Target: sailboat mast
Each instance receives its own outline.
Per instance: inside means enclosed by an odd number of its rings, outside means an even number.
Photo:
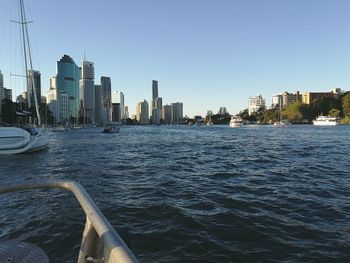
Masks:
[[[31,106],[31,98],[30,93],[33,92],[34,94],[34,101],[38,120],[38,124],[40,127],[42,123],[41,120],[41,116],[40,116],[38,100],[37,95],[36,88],[34,80],[34,75],[33,64],[29,39],[29,35],[28,33],[26,17],[23,0],[20,0],[20,4],[22,32],[24,55],[25,67],[27,79],[27,84],[29,88],[28,91],[28,103],[29,109]],[[28,61],[27,50],[28,52],[29,58],[29,62],[31,73],[29,76],[28,71]]]

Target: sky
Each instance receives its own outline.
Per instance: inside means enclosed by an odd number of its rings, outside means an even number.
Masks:
[[[123,91],[131,115],[135,112],[136,104],[144,99],[152,100],[152,79],[159,80],[159,96],[163,98],[163,104],[174,102],[184,102],[184,113],[189,116],[205,115],[207,110],[211,110],[215,113],[224,105],[232,115],[248,107],[249,96],[263,95],[267,104],[271,104],[271,96],[286,91],[290,92],[327,91],[335,87],[350,91],[350,1],[346,0],[98,0],[62,0],[58,1],[36,0],[25,0],[28,20],[35,21],[29,25],[35,67],[42,72],[42,94],[45,95],[49,85],[49,79],[56,74],[56,62],[64,54],[69,54],[79,66],[86,53],[87,59],[95,63],[95,82],[99,83],[100,76],[111,76],[113,90]],[[14,48],[18,43],[18,26],[8,20],[16,19],[18,4],[13,0],[0,0],[0,69],[4,75],[5,86],[13,89],[14,96],[24,91],[23,80],[9,76],[22,70],[19,49]]]

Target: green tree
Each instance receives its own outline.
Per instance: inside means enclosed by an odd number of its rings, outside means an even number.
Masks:
[[[283,111],[282,112],[282,117],[287,118],[289,122],[294,123],[301,123],[303,119],[304,118],[302,112],[301,114],[300,109],[302,105],[300,102],[293,102]]]
[[[345,116],[350,117],[350,92],[348,93],[344,96],[343,96],[342,100],[342,104],[343,112]]]
[[[334,108],[330,110],[328,114],[329,115],[333,117],[339,117],[341,113],[341,110]]]

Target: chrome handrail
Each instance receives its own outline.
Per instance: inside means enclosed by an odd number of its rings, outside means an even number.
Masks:
[[[124,263],[139,262],[136,258],[99,209],[95,203],[81,185],[73,181],[65,180],[46,180],[44,181],[35,181],[6,185],[0,187],[0,194],[23,190],[27,190],[49,188],[56,188],[71,191],[75,196],[86,215],[86,222],[79,254],[78,263],[98,262],[115,263]]]

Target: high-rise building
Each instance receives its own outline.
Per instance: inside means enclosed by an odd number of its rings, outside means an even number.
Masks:
[[[302,95],[298,93],[300,92],[298,90],[296,94],[286,92],[282,93],[282,107],[285,108],[289,106],[292,103],[297,101],[302,102]]]
[[[120,105],[120,120],[124,120],[125,118],[125,109],[124,100],[124,96],[123,92],[114,91],[112,94],[112,102],[115,103],[119,103]]]
[[[95,96],[94,73],[94,62],[84,61],[82,63],[82,77],[79,83],[80,110],[80,114],[83,118],[85,123],[86,122],[94,122],[95,120]]]
[[[160,111],[160,109],[158,108],[153,108],[152,111],[152,124],[159,125],[160,123],[161,116]]]
[[[171,103],[171,111],[172,123],[181,123],[183,119],[183,103],[177,102],[175,103]]]
[[[158,81],[156,80],[152,80],[152,109],[158,107],[156,106],[158,95]]]
[[[261,95],[257,96],[249,97],[249,103],[248,112],[250,116],[253,112],[254,112],[258,111],[261,107],[265,108],[265,101]]]
[[[51,111],[56,112],[55,118],[57,118],[55,122],[70,122],[73,118],[77,119],[79,115],[79,108],[80,104],[79,97],[79,82],[81,78],[81,68],[77,66],[73,59],[67,55],[63,55],[60,60],[56,64],[56,75],[50,79],[50,85],[48,94],[51,94],[47,99],[48,105]],[[51,91],[55,89],[57,91]]]
[[[39,107],[40,107],[41,99],[41,75],[40,71],[34,70],[28,70],[28,75],[30,83],[27,84],[29,84],[27,88],[28,98],[28,107],[35,107],[35,103],[34,90],[35,90],[37,102]],[[33,86],[34,84],[34,88]]]
[[[115,122],[120,122],[121,120],[121,108],[120,103],[112,103],[112,121]]]
[[[139,122],[141,125],[145,125],[149,124],[149,105],[147,101],[145,100],[143,101],[138,103],[136,110],[136,118]]]
[[[283,98],[282,94],[279,94],[272,96],[272,101],[271,108],[274,108],[279,107],[279,108],[283,107]]]
[[[102,89],[101,85],[95,85],[95,121],[97,122],[101,122],[102,120],[102,96]]]
[[[103,122],[110,122],[112,117],[112,98],[111,85],[111,81],[110,77],[104,76],[102,76],[100,80],[101,84],[102,96],[102,113],[101,118]]]
[[[124,106],[124,118],[127,119],[129,118],[129,113],[128,106]]]
[[[162,118],[164,123],[167,124],[171,124],[172,120],[172,116],[171,105],[164,105],[162,111]]]

